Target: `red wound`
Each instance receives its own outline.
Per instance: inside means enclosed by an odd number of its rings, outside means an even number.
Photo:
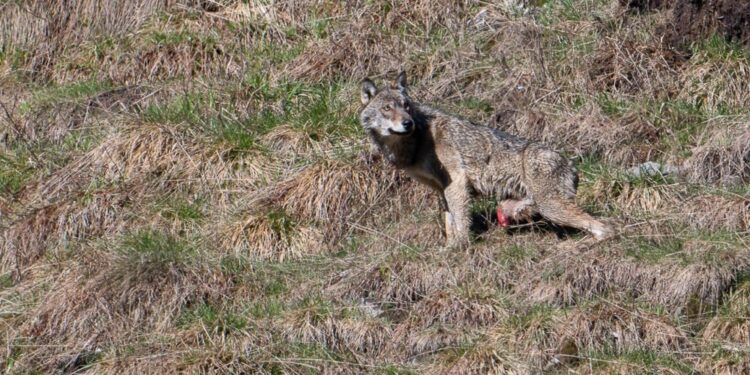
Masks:
[[[505,228],[509,227],[509,222],[507,216],[505,216],[500,206],[497,207],[498,226]]]

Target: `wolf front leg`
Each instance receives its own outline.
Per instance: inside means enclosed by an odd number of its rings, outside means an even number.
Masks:
[[[462,248],[468,246],[470,242],[470,222],[469,209],[468,205],[469,201],[468,182],[463,176],[456,178],[445,188],[444,195],[449,210],[445,213],[447,245],[450,247]]]

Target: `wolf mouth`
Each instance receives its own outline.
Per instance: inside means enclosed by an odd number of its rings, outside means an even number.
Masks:
[[[412,130],[405,131],[401,132],[394,130],[390,128],[388,130],[390,134],[392,134],[402,136],[407,135],[412,133]]]

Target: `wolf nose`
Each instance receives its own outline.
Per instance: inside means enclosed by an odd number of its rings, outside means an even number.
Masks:
[[[410,131],[413,127],[414,124],[412,120],[407,119],[402,121],[402,125],[405,131]]]

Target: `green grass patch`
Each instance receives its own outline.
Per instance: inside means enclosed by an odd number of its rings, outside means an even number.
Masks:
[[[297,43],[290,45],[282,45],[270,42],[261,42],[245,51],[243,56],[253,67],[248,73],[250,75],[260,75],[271,67],[275,67],[289,63],[299,56],[304,51],[305,43]],[[295,38],[297,34],[297,29],[293,27],[289,27],[286,32],[288,36]]]
[[[512,316],[505,321],[513,328],[516,329],[525,330],[531,327],[545,327],[549,324],[551,324],[555,314],[556,314],[565,309],[556,308],[546,304],[535,304]],[[538,334],[545,334],[541,330]]]
[[[271,85],[261,76],[251,75],[240,85],[240,89],[249,91],[250,95],[257,104],[257,109],[248,113],[240,109],[232,99],[228,102],[212,92],[188,92],[168,102],[151,105],[144,109],[140,115],[144,121],[154,123],[181,124],[200,131],[218,142],[230,145],[234,151],[263,150],[257,139],[280,125],[285,124],[305,132],[314,140],[330,139],[334,140],[359,136],[359,130],[357,114],[351,111],[349,101],[340,98],[344,86],[340,84],[319,84],[311,85],[298,82]]]
[[[201,115],[199,111],[203,100],[201,96],[189,93],[182,96],[177,97],[171,101],[164,103],[150,105],[144,109],[140,115],[143,120],[147,122],[158,123],[170,123],[174,124],[187,123],[199,123],[201,120]],[[208,97],[209,102],[211,97],[209,92]]]
[[[73,129],[66,134],[59,147],[59,159],[64,160],[71,156],[68,154],[80,154],[91,150],[100,143],[104,133],[99,129]]]
[[[22,109],[31,110],[40,106],[48,105],[53,103],[66,102],[74,102],[83,98],[87,98],[113,89],[112,83],[105,80],[90,79],[69,84],[59,85],[50,85],[34,91],[30,100],[22,103]]]
[[[281,118],[268,111],[261,111],[245,116],[238,115],[238,111],[231,102],[226,108],[210,91],[205,94],[189,93],[179,96],[168,102],[159,104],[153,104],[144,109],[140,115],[144,121],[153,123],[168,124],[180,124],[198,130],[212,138],[218,143],[230,145],[233,151],[240,152],[261,148],[257,145],[258,137],[274,127],[281,123]]]
[[[376,374],[391,375],[415,375],[420,373],[415,370],[411,370],[401,365],[387,364],[385,365],[381,365],[375,372]]]
[[[204,219],[206,215],[204,211],[204,204],[201,200],[190,201],[179,199],[171,199],[167,198],[156,203],[155,208],[160,214],[163,217],[167,219],[191,222],[200,222]]]
[[[27,65],[32,54],[28,50],[20,48],[8,46],[0,46],[0,64],[8,64],[11,68],[13,72],[17,72]]]
[[[472,200],[470,204],[470,210],[471,214],[476,215],[481,215],[486,217],[490,217],[497,206],[497,201],[494,196],[492,197],[478,197]]]
[[[222,257],[219,263],[221,271],[226,274],[232,276],[240,276],[247,272],[252,271],[252,262],[248,259],[244,257],[240,256],[232,255],[227,255]]]
[[[13,195],[21,191],[28,181],[33,175],[34,169],[20,158],[7,154],[0,154],[0,194],[8,194]]]
[[[278,263],[278,262],[252,260],[243,256],[228,255],[221,258],[219,264],[222,271],[239,285],[243,285],[257,295],[269,297],[274,296],[282,296],[296,288],[303,283],[318,279],[322,274],[335,265],[330,258],[322,256]]]
[[[197,43],[206,47],[216,46],[218,43],[218,37],[210,33],[197,33],[184,30],[178,31],[154,31],[146,36],[145,40],[153,44],[160,46],[176,46],[182,44],[188,44]]]
[[[676,257],[680,255],[683,249],[684,240],[678,238],[670,237],[661,238],[657,239],[641,237],[636,237],[627,239],[624,244],[626,249],[625,254],[630,257],[634,258],[639,261],[651,264],[658,263],[667,257]],[[677,258],[684,261],[688,260],[683,255]]]
[[[256,319],[268,319],[277,318],[283,315],[287,308],[285,304],[281,299],[274,297],[270,298],[263,298],[252,303],[249,306],[245,308],[244,312]]]
[[[0,275],[0,290],[1,290],[12,287],[14,284],[13,279],[10,273],[7,273]]]
[[[616,364],[617,368],[630,367],[633,373],[650,374],[661,374],[671,370],[680,373],[693,373],[693,369],[692,365],[683,361],[677,356],[667,353],[646,349],[638,349],[620,353],[615,353],[608,351],[602,351],[583,354],[582,356],[587,368],[599,369],[608,367]]]
[[[579,176],[579,183],[582,185],[592,185],[598,181],[607,181],[618,185],[621,187],[612,192],[615,198],[622,189],[620,188],[626,184],[635,187],[649,187],[663,185],[669,185],[675,183],[674,176],[658,174],[651,175],[643,173],[639,176],[632,175],[626,172],[620,167],[611,166],[603,162],[597,157],[589,155],[581,155],[574,159]]]
[[[545,26],[549,26],[565,22],[578,22],[592,18],[595,16],[601,16],[606,10],[608,4],[608,0],[561,0],[557,1],[539,0],[533,0],[531,4],[539,4],[539,14],[536,19]]]
[[[460,101],[457,105],[461,108],[463,108],[486,115],[490,115],[494,113],[494,109],[491,103],[474,97],[470,97]]]
[[[499,252],[495,254],[494,260],[506,266],[511,266],[519,264],[530,259],[536,258],[539,254],[538,249],[527,246],[523,246],[518,244],[512,244],[508,246],[502,246]]]
[[[230,307],[220,308],[206,303],[202,303],[185,310],[177,319],[176,324],[178,328],[186,328],[196,324],[200,324],[212,333],[219,334],[229,334],[244,331],[248,326],[248,321],[242,314],[234,313]]]
[[[175,266],[182,266],[192,263],[197,253],[195,245],[162,232],[154,230],[142,230],[125,236],[120,245],[115,249],[125,260],[127,265],[140,273],[149,274],[157,274],[166,271]]]
[[[621,116],[632,104],[625,100],[616,97],[612,94],[603,92],[599,92],[601,93],[596,94],[594,98],[595,103],[597,104],[604,114],[614,118]]]
[[[746,249],[747,237],[738,232],[723,230],[704,231],[691,232],[686,241],[690,241],[691,246],[705,249],[698,260],[706,263],[720,266],[725,264],[728,258],[732,259],[730,256]]]
[[[661,136],[660,142],[675,152],[678,156],[683,157],[689,156],[690,148],[697,143],[698,137],[705,128],[710,115],[699,105],[693,103],[677,100],[669,100],[661,102],[651,102],[646,104],[646,111],[654,125],[660,130]]]
[[[720,61],[729,59],[744,60],[750,61],[750,50],[744,48],[741,44],[736,41],[729,40],[720,34],[712,34],[712,35],[691,44],[690,49],[693,55],[699,55],[708,60]]]
[[[267,218],[270,227],[273,232],[277,234],[281,238],[290,238],[295,232],[297,225],[296,221],[285,211],[281,209],[272,210],[267,213]]]
[[[328,318],[333,317],[335,311],[332,302],[318,295],[311,295],[305,297],[295,308],[296,311],[305,310],[313,323],[318,323],[322,322]]]
[[[692,231],[685,229],[681,234],[659,237],[630,237],[623,240],[623,246],[626,250],[625,254],[641,262],[652,264],[659,263],[673,258],[683,265],[699,262],[706,264],[722,265],[736,252],[744,249],[744,238],[738,233],[726,231]]]

